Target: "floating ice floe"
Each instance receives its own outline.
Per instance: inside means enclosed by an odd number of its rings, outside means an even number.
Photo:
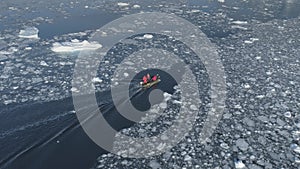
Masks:
[[[231,28],[236,29],[244,30],[248,30],[248,28],[238,25],[232,25]]]
[[[116,4],[120,7],[124,7],[129,6],[129,3],[119,2]]]
[[[25,50],[32,50],[32,47],[25,47]]]
[[[3,56],[0,52],[0,61],[8,59],[8,57],[4,55]]]
[[[257,38],[250,38],[250,40],[245,40],[244,43],[249,44],[255,43],[253,42],[260,40]]]
[[[104,81],[98,77],[96,77],[92,79],[92,82],[95,83],[102,83]]]
[[[238,169],[242,169],[246,167],[244,163],[242,161],[238,160],[235,162],[235,168]]]
[[[153,169],[157,169],[161,168],[161,166],[156,160],[152,160],[151,162],[150,160],[149,166]]]
[[[194,105],[190,105],[190,109],[195,111],[199,109]]]
[[[45,61],[41,61],[40,64],[42,66],[49,66]]]
[[[242,21],[236,20],[238,21],[232,21],[233,24],[242,25],[248,24],[248,22],[246,21]]]
[[[76,87],[72,87],[71,90],[73,92],[74,92],[78,93],[79,91]]]
[[[128,77],[129,75],[129,74],[125,72],[124,75],[124,77]]]
[[[152,39],[153,37],[154,36],[150,34],[146,34],[142,37],[145,39]]]
[[[25,29],[21,30],[20,29],[19,36],[19,37],[24,38],[39,39],[38,35],[39,31],[38,28],[34,27],[26,27]]]
[[[297,153],[300,154],[300,147],[296,144],[292,144],[291,147],[292,150]]]
[[[189,12],[192,13],[200,13],[202,11],[198,9],[193,9]]]
[[[246,151],[248,149],[249,145],[244,139],[238,139],[236,142],[236,146],[243,151]]]
[[[244,87],[246,89],[248,89],[252,87],[248,84],[245,84]]]
[[[164,99],[166,101],[167,101],[171,99],[172,95],[166,92],[163,93]]]
[[[133,5],[133,8],[140,8],[140,5]]]
[[[102,47],[102,45],[97,42],[89,42],[85,40],[81,42],[79,40],[75,39],[73,40],[70,41],[72,42],[63,42],[61,43],[57,42],[53,43],[53,47],[51,49],[52,51],[60,53],[69,52],[74,52],[90,50],[94,50],[98,49]]]
[[[285,112],[284,115],[284,116],[288,118],[292,117],[291,112],[287,111],[289,112]]]
[[[224,0],[218,0],[218,2],[223,3],[226,1]]]
[[[167,107],[167,103],[165,102],[161,102],[163,103],[159,103],[161,104],[159,105],[161,109],[166,109]]]
[[[153,35],[149,34],[145,34],[145,35],[137,37],[135,38],[140,39],[152,39],[153,37]]]
[[[18,10],[19,9],[14,7],[10,7],[7,9],[14,11]]]

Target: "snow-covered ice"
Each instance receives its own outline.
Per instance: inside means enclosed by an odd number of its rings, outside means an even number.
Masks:
[[[41,61],[40,64],[42,66],[49,66],[45,61]]]
[[[9,58],[5,55],[0,53],[0,61],[8,59]]]
[[[135,4],[134,6],[133,4],[133,8],[140,8],[140,5]]]
[[[151,162],[150,160],[149,166],[153,169],[160,169],[161,167],[161,166],[157,161],[153,160]]]
[[[104,81],[98,77],[96,77],[92,79],[92,82],[95,83],[102,83]]]
[[[25,29],[21,30],[20,29],[19,36],[19,37],[24,38],[39,39],[38,32],[39,34],[39,32],[38,28],[34,27],[26,27]]]
[[[242,151],[246,151],[248,148],[249,144],[243,139],[238,139],[236,142],[236,146],[242,150]]]
[[[121,7],[125,7],[129,6],[129,3],[122,2],[118,2],[117,5]]]
[[[70,41],[72,42],[60,42],[62,43],[57,42],[53,43],[51,50],[58,53],[73,52],[83,51],[88,50],[94,50],[98,49],[102,47],[102,45],[97,42],[89,42],[85,40],[84,41],[80,41],[76,39],[72,40]]]
[[[296,144],[292,144],[291,147],[292,150],[297,153],[300,154],[300,147]]]
[[[238,169],[244,169],[246,167],[244,163],[241,161],[239,160],[235,162],[235,168]]]
[[[146,39],[152,39],[153,37],[153,35],[149,34],[145,34],[143,37]]]
[[[130,75],[126,72],[124,72],[124,77],[128,77]]]
[[[244,25],[249,23],[247,21],[243,21],[235,20],[237,21],[232,21],[231,23],[239,25]]]

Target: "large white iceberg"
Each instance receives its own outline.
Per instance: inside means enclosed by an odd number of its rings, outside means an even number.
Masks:
[[[60,43],[58,42],[53,43],[53,45],[51,49],[52,51],[60,53],[70,52],[74,52],[90,50],[94,50],[98,49],[102,47],[102,45],[97,42],[89,42],[85,40],[81,42],[77,39],[73,39],[75,40],[71,40],[71,42],[64,42]]]
[[[26,38],[39,39],[38,35],[39,31],[38,28],[34,27],[26,27],[25,29],[21,30],[20,29],[19,36],[19,37],[24,38]]]

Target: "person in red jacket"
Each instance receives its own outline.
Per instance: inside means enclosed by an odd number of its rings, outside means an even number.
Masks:
[[[158,75],[154,75],[152,78],[152,81],[156,81],[158,77],[156,76]]]
[[[152,81],[151,80],[151,77],[149,73],[148,72],[147,77],[148,82]]]
[[[144,84],[148,83],[148,79],[145,75],[143,78],[143,84]]]

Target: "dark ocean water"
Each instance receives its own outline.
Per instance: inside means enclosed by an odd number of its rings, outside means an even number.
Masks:
[[[34,144],[25,151],[20,154],[12,154],[12,156],[2,163],[9,163],[5,168],[24,168],[33,169],[74,168],[87,168],[92,167],[97,157],[106,152],[92,141],[85,133],[82,129],[76,118],[74,113],[66,117],[58,117],[54,124],[48,123],[44,125],[48,126],[55,125],[54,130],[50,130],[53,134],[46,134],[52,136],[36,139],[37,136],[43,136],[50,129],[43,126],[44,130],[38,130],[39,133],[31,134],[35,137],[32,141]],[[131,94],[130,102],[138,109],[144,111],[148,110],[150,107],[148,98],[152,90],[157,89],[172,94],[174,91],[174,86],[177,85],[176,81],[166,73],[159,70],[146,70],[136,75],[138,79],[146,73],[155,74],[160,74],[162,81],[158,84],[147,90],[140,90],[136,86],[139,81],[137,80],[132,81],[131,89],[129,89]],[[107,122],[117,131],[131,126],[135,123],[123,117],[116,109],[113,105],[110,92],[106,92],[96,93],[98,101],[99,107]],[[59,110],[63,112],[73,111],[73,107],[72,98],[67,98],[65,99],[51,102],[30,104],[25,105],[15,109],[13,113],[20,114],[28,114],[29,110],[35,119],[37,113],[47,117],[52,112]],[[89,100],[94,95],[88,95],[79,97],[86,101],[86,111],[96,111],[94,110],[89,110]],[[110,138],[112,144],[114,138]],[[13,126],[17,124],[10,124]],[[103,135],[103,137],[109,137],[104,135]],[[29,163],[28,161],[35,161]],[[161,102],[157,102],[158,105]]]

